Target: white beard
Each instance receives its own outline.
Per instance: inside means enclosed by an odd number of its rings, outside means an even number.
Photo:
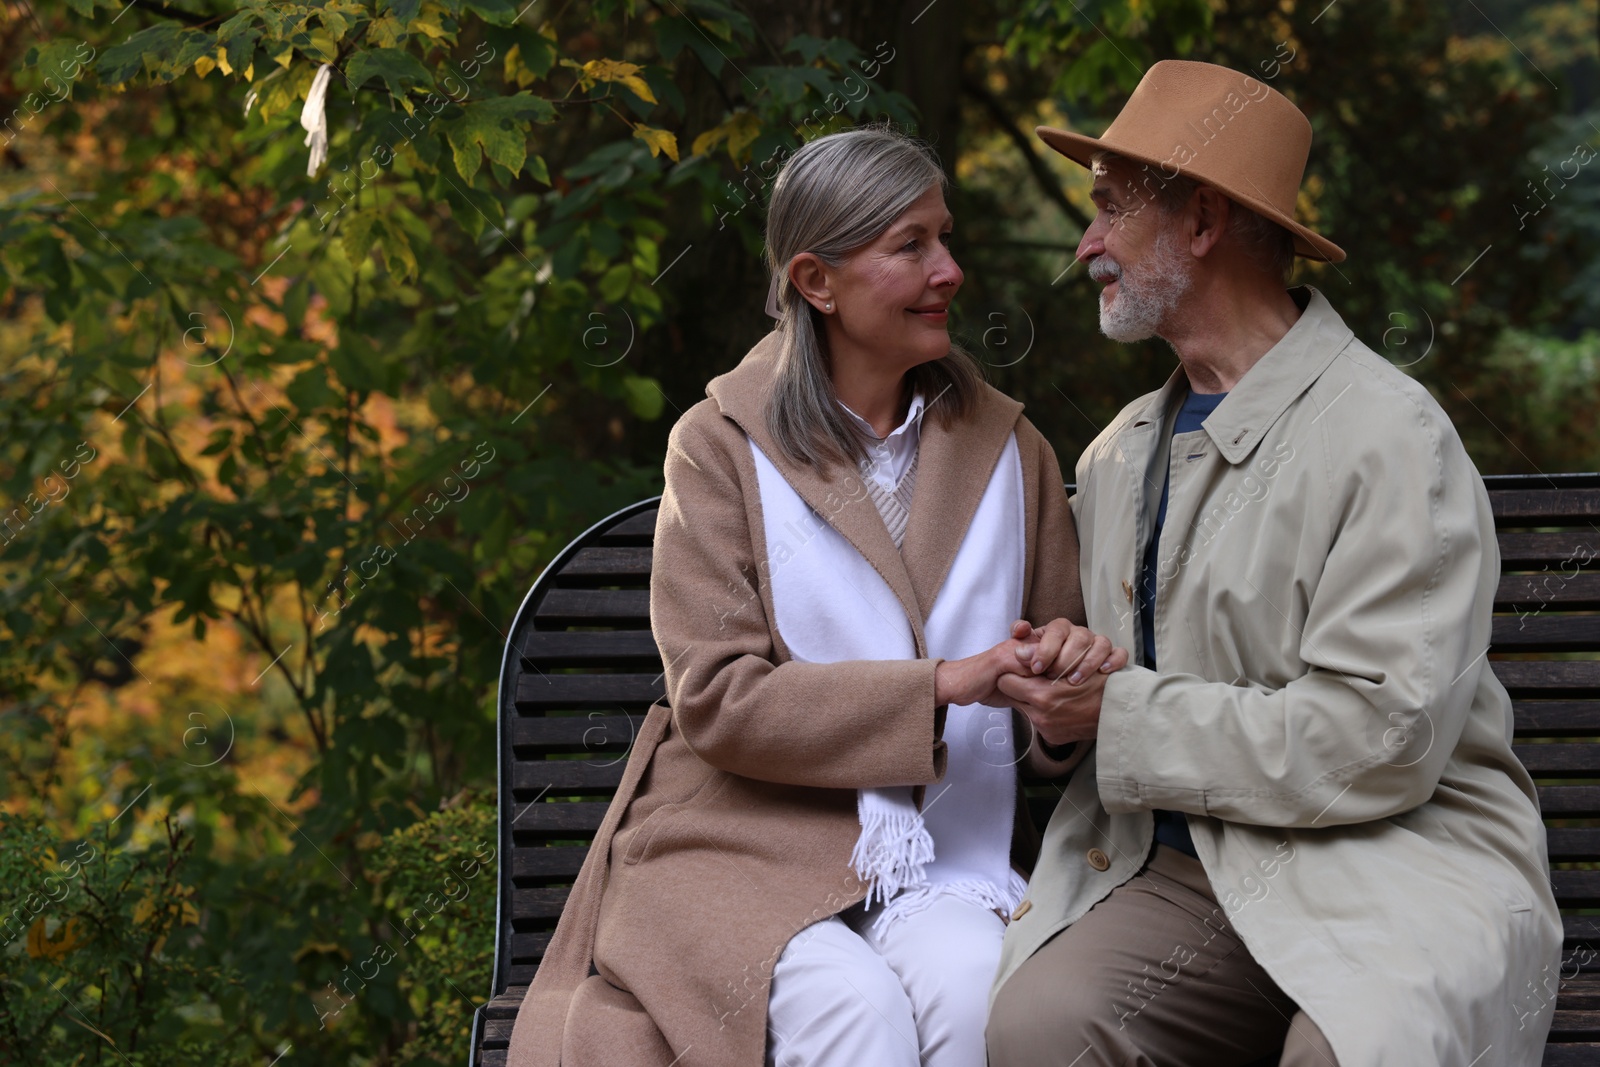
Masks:
[[[1100,296],[1099,326],[1107,338],[1125,343],[1139,341],[1157,335],[1163,322],[1190,288],[1193,281],[1188,257],[1164,228],[1145,260],[1133,268],[1125,268],[1107,255],[1098,256],[1090,270],[1091,277],[1098,281],[1117,280],[1118,291],[1108,307],[1104,290]]]

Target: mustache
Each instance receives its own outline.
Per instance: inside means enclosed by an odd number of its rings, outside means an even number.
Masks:
[[[1107,255],[1102,254],[1091,262],[1088,272],[1092,280],[1100,282],[1108,282],[1118,280],[1122,273],[1121,267]]]

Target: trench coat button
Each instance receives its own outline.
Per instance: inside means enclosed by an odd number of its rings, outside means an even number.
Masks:
[[[1011,915],[1012,922],[1019,920],[1032,909],[1032,901],[1024,899],[1017,907]]]
[[[1094,870],[1103,872],[1109,868],[1110,862],[1106,854],[1100,848],[1091,848],[1087,853],[1087,861]]]
[[[1127,580],[1123,580],[1121,584],[1126,598],[1130,604],[1133,602],[1133,590],[1132,586]]]

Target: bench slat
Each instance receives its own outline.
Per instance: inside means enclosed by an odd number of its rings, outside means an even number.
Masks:
[[[598,536],[597,540],[602,543],[609,544],[640,539],[653,539],[659,508],[650,508],[619,522]]]
[[[541,931],[528,933],[513,932],[511,938],[512,958],[520,960],[537,960],[542,958],[553,935],[552,931]]]
[[[1498,533],[1498,539],[1503,570],[1534,569],[1548,566],[1552,572],[1570,573],[1571,567],[1600,559],[1600,536],[1592,527],[1586,526],[1577,529],[1543,533],[1509,532]]]
[[[660,669],[661,657],[650,629],[603,631],[530,631],[522,643],[522,655],[527,666],[541,668],[583,666],[597,666],[639,669],[650,665]]]
[[[1538,744],[1515,744],[1512,750],[1530,773],[1536,776],[1555,777],[1591,777],[1600,775],[1600,744],[1590,743],[1557,742]]]
[[[1541,1067],[1591,1067],[1600,1062],[1600,1043],[1581,1042],[1577,1043],[1552,1043],[1547,1045],[1541,1063]]]
[[[547,846],[516,848],[512,854],[512,877],[514,882],[531,882],[537,880],[574,880],[579,872],[589,848],[585,846]]]
[[[485,1018],[501,1019],[514,1018],[526,993],[526,986],[514,985],[507,988],[506,991],[493,997],[483,1008]]]
[[[552,588],[534,611],[538,625],[549,627],[564,625],[616,625],[640,628],[649,626],[649,591],[645,589],[614,590]]]
[[[516,813],[513,831],[520,843],[532,843],[543,837],[592,837],[599,827],[610,805],[610,800],[583,802],[527,803]]]
[[[1591,571],[1573,574],[1568,571],[1555,570],[1545,573],[1503,575],[1498,585],[1493,610],[1522,613],[1552,610],[1593,610],[1600,605],[1600,572]]]
[[[1600,870],[1556,870],[1551,872],[1551,882],[1558,903],[1565,908],[1589,908],[1600,907]]]
[[[616,584],[632,581],[647,581],[650,575],[652,550],[649,546],[631,547],[592,547],[580,549],[558,573],[557,580],[563,583],[578,581],[603,581]]]
[[[605,708],[621,712],[633,707],[640,708],[647,707],[664,696],[664,678],[661,674],[615,673],[611,674],[525,674],[518,678],[516,702],[520,710]]]
[[[1552,697],[1565,696],[1589,698],[1600,692],[1600,661],[1494,660],[1490,663],[1498,678],[1513,696],[1539,696]]]
[[[552,795],[612,793],[620,783],[626,762],[613,756],[600,759],[574,760],[531,760],[519,762],[513,768],[512,786],[514,791],[514,803],[526,805],[547,788]]]
[[[525,886],[515,888],[512,895],[511,920],[521,920],[558,919],[571,890],[566,886],[546,887],[534,887]]]
[[[1555,827],[1546,829],[1548,855],[1551,862],[1600,862],[1600,827]],[[1596,929],[1595,938],[1600,944],[1600,928]]]
[[[1537,786],[1541,812],[1547,817],[1600,817],[1600,786],[1586,785],[1542,786]]]
[[[644,722],[645,715],[625,715],[609,714],[596,710],[580,716],[520,716],[511,724],[513,745],[518,749],[520,758],[537,758],[537,753],[585,751],[598,753],[612,746],[625,746],[631,742]]]
[[[1515,732],[1517,736],[1560,736],[1585,735],[1600,736],[1600,700],[1585,701],[1517,701],[1513,703]]]
[[[1497,526],[1506,526],[1519,524],[1547,526],[1574,525],[1600,518],[1600,489],[1511,489],[1490,491],[1489,496]]]
[[[1496,616],[1492,623],[1492,649],[1496,652],[1575,652],[1600,650],[1600,616],[1551,614],[1540,611],[1532,611],[1524,616]]]

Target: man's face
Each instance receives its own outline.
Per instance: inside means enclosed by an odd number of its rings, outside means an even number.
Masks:
[[[1111,339],[1129,343],[1161,334],[1165,321],[1192,284],[1192,260],[1179,235],[1182,214],[1164,215],[1157,207],[1151,191],[1135,184],[1144,175],[1119,159],[1094,165],[1093,199],[1098,213],[1078,246],[1077,258],[1087,262],[1091,278],[1103,285],[1099,301],[1101,331]]]

